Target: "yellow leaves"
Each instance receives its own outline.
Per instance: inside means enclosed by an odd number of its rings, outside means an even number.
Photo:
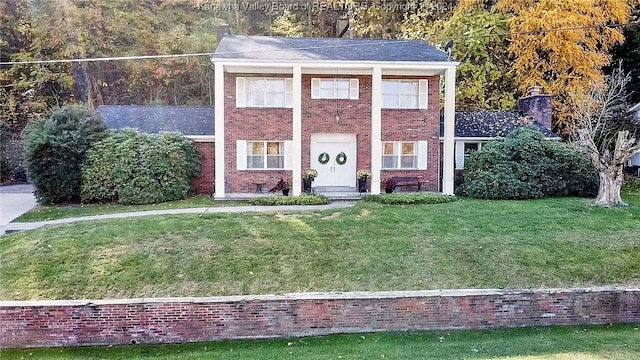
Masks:
[[[609,64],[610,59],[607,50],[612,46],[622,41],[623,37],[619,28],[606,26],[615,23],[625,22],[630,10],[627,0],[542,0],[536,3],[526,0],[499,0],[496,6],[498,10],[515,15],[509,19],[510,31],[514,33],[509,50],[516,58],[513,67],[520,90],[525,93],[530,86],[540,85],[554,96],[554,105],[556,124],[566,136],[573,130],[572,105],[568,103],[571,94],[583,92],[588,88],[590,83],[603,81],[602,68]]]

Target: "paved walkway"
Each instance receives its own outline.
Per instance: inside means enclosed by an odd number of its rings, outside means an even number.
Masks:
[[[0,235],[4,234],[7,225],[13,220],[36,206],[36,200],[33,194],[33,187],[27,183],[23,185],[14,185],[0,186]]]
[[[65,224],[83,221],[87,221],[109,219],[116,219],[160,215],[189,214],[216,213],[235,213],[258,212],[306,211],[314,210],[318,211],[321,210],[342,209],[354,206],[356,202],[336,202],[325,205],[308,205],[302,206],[298,205],[284,206],[249,206],[215,207],[192,208],[178,209],[155,210],[97,215],[35,222],[17,222],[9,223],[4,229],[7,233],[12,232],[39,228],[48,225]]]

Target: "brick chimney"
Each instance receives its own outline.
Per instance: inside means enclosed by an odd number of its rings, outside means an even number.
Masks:
[[[220,42],[224,36],[232,35],[231,34],[230,26],[227,24],[223,25],[221,25],[217,26],[217,42],[220,43]]]
[[[534,86],[529,89],[529,95],[520,99],[518,103],[519,111],[522,115],[527,116],[552,131],[552,99],[551,95],[545,94],[541,94],[542,87],[538,86]]]

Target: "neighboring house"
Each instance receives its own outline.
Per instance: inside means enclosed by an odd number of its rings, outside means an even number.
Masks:
[[[639,177],[640,175],[640,152],[638,152],[630,157],[627,162],[628,167],[637,167],[636,171]],[[633,117],[634,116],[637,120],[639,124],[640,122],[640,103],[639,103],[631,107],[629,111]]]
[[[496,138],[504,137],[516,129],[527,126],[538,130],[549,140],[560,140],[559,136],[551,131],[551,95],[539,94],[537,87],[526,97],[519,99],[519,111],[500,111],[496,110],[474,111],[456,111],[455,116],[455,170],[463,170],[465,161],[472,152],[480,150],[485,143]],[[441,137],[444,137],[444,122],[441,118]]]
[[[355,190],[357,169],[371,169],[370,189],[373,194],[381,193],[381,179],[392,176],[419,176],[424,189],[453,194],[454,156],[455,74],[457,63],[449,59],[447,54],[422,41],[320,38],[295,38],[230,35],[221,38],[212,59],[215,69],[215,198],[225,198],[227,193],[255,192],[255,183],[266,182],[267,186],[274,185],[280,178],[293,179],[292,195],[301,194],[303,170],[314,168],[319,174],[313,184],[318,191]],[[440,145],[440,79],[443,74],[445,78],[443,151]]]
[[[197,193],[213,194],[214,170],[214,108],[210,107],[166,106],[155,106],[101,105],[95,111],[110,129],[116,129],[133,128],[145,133],[157,133],[163,131],[172,131],[179,132],[194,141],[196,147],[201,155],[201,175],[197,178],[193,179],[192,183]]]

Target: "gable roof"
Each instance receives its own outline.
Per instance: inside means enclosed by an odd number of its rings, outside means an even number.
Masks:
[[[151,133],[157,133],[163,131],[176,131],[181,133],[186,136],[214,136],[214,107],[171,106],[137,105],[99,105],[95,112],[102,118],[108,128],[112,129],[135,128],[142,132]]]
[[[303,38],[229,35],[222,37],[212,58],[229,59],[289,61],[302,61],[306,60],[327,61],[395,61],[418,62],[444,62],[451,61],[446,53],[423,41],[417,40],[361,39],[329,38]]]
[[[528,118],[516,111],[457,111],[455,114],[455,138],[489,138],[504,137],[518,128],[526,126],[531,126],[539,130],[547,138],[559,138],[557,135],[543,125]],[[440,137],[444,136],[444,118],[441,114],[440,123]]]

